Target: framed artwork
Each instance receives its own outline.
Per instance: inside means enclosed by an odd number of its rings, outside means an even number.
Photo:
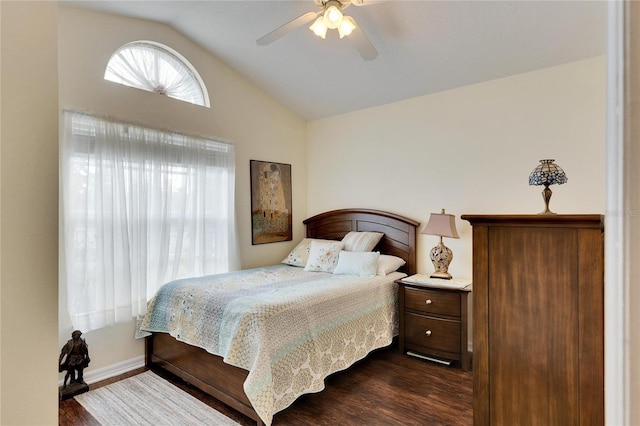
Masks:
[[[291,165],[287,164],[266,161],[250,160],[251,186],[252,245],[292,240],[292,198]]]

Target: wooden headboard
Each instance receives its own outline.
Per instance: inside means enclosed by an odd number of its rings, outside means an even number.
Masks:
[[[417,270],[416,259],[416,229],[420,224],[413,220],[392,213],[369,209],[340,209],[319,214],[302,221],[306,226],[306,237],[313,238],[340,240],[350,231],[371,231],[384,233],[383,237],[374,250],[382,253],[399,257],[408,262],[400,270],[410,275],[415,274]]]

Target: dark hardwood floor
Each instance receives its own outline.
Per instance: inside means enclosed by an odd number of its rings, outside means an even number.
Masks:
[[[316,394],[303,395],[288,408],[275,416],[272,424],[276,426],[289,425],[365,425],[369,426],[406,425],[455,425],[464,426],[472,424],[472,373],[399,354],[395,345],[376,351],[344,372],[336,373],[327,379],[325,390]],[[166,373],[157,373],[242,425],[255,425],[253,421],[188,384]],[[59,426],[99,425],[73,398],[60,402]],[[144,371],[141,369],[89,386],[94,389]]]

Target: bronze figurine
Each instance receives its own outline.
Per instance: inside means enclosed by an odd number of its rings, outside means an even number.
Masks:
[[[82,385],[86,385],[83,379],[83,370],[87,367],[90,362],[88,346],[84,339],[81,338],[82,333],[79,329],[72,332],[72,338],[63,347],[59,359],[59,372],[67,370],[63,384],[63,388],[67,386],[67,380],[69,380],[69,384],[76,383]]]

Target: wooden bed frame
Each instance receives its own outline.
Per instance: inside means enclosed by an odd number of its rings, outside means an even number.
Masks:
[[[155,333],[146,339],[146,364],[149,368],[169,371],[226,404],[256,421],[259,426],[263,424],[245,394],[242,386],[249,372],[223,362],[221,357],[209,353],[202,349],[176,340],[167,333]],[[306,237],[340,240],[350,231],[375,231],[384,233],[383,238],[374,250],[403,258],[407,263],[401,270],[410,275],[416,273],[416,230],[420,223],[392,213],[368,209],[340,209],[319,214],[303,221],[306,226]]]

